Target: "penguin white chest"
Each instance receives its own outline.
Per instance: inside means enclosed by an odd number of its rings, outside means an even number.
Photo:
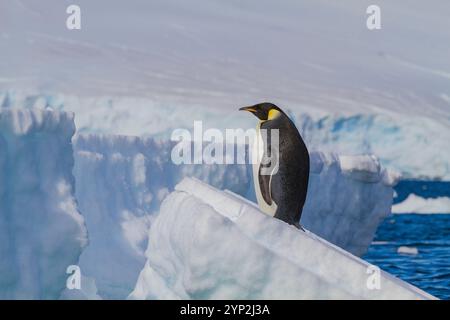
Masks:
[[[271,204],[267,203],[262,195],[260,179],[260,168],[264,153],[266,149],[264,140],[260,129],[261,123],[258,123],[256,130],[256,136],[253,142],[252,151],[252,162],[253,176],[254,186],[256,197],[257,202],[260,209],[265,213],[271,216],[275,215],[277,209],[277,205],[272,198]],[[270,195],[271,181],[271,177],[270,177],[268,186],[267,187]]]

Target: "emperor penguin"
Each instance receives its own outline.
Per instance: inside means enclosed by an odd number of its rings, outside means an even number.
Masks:
[[[260,209],[265,213],[303,230],[300,224],[300,220],[307,193],[310,165],[309,153],[303,140],[292,120],[275,104],[266,102],[238,109],[253,113],[259,120],[256,130],[256,139],[253,144],[252,156],[253,176],[256,197]]]

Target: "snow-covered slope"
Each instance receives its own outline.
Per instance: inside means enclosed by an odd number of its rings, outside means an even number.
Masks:
[[[68,113],[37,110],[1,110],[0,115],[0,299],[56,299],[65,286],[67,277],[66,270],[69,265],[76,264],[83,248],[87,243],[87,232],[83,218],[79,212],[74,195],[74,179],[72,171],[74,161],[71,140],[75,130],[73,115]]]
[[[170,298],[197,299],[328,299],[336,298],[352,299],[428,299],[433,297],[418,289],[383,272],[374,280],[371,270],[376,270],[367,263],[334,246],[309,232],[304,233],[295,228],[262,213],[254,205],[234,194],[220,191],[193,179],[185,179],[176,187],[176,191],[167,197],[149,232],[149,245],[146,252],[147,261],[130,299],[166,299]]]
[[[145,261],[144,251],[147,245],[147,231],[163,200],[183,177],[196,177],[221,190],[227,189],[255,201],[251,172],[251,168],[246,165],[176,165],[169,159],[174,142],[126,136],[79,135],[75,142],[75,158],[76,194],[80,209],[85,217],[90,237],[90,244],[84,251],[80,259],[80,265],[85,275],[94,278],[100,296],[107,298],[123,298],[130,292]],[[376,158],[369,156],[350,157],[314,152],[311,156],[311,181],[302,221],[303,225],[321,236],[355,254],[361,255],[366,251],[381,220],[389,214],[393,192],[392,188],[393,178],[380,165]]]

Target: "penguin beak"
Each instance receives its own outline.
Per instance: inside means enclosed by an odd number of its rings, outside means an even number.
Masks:
[[[241,111],[247,111],[252,113],[256,113],[257,110],[252,106],[246,106],[248,107],[243,107],[238,110]]]

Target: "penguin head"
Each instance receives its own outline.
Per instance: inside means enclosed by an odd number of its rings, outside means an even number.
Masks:
[[[262,121],[267,121],[275,119],[282,115],[284,115],[284,112],[278,107],[274,104],[273,103],[263,102],[265,103],[261,103],[251,106],[243,107],[238,110],[243,111],[247,111],[252,113],[258,118]]]

